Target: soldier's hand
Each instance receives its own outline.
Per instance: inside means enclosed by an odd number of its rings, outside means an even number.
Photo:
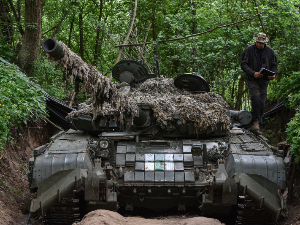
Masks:
[[[258,73],[260,72],[255,72],[254,74],[254,78],[259,79],[263,77],[263,74]]]
[[[268,76],[269,80],[274,80],[275,79],[275,75],[271,76]]]

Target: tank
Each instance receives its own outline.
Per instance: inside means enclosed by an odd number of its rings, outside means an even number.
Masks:
[[[282,194],[286,187],[285,175],[286,167],[282,151],[269,145],[267,139],[261,135],[257,136],[244,129],[232,126],[233,122],[238,122],[243,125],[250,124],[252,117],[249,111],[232,111],[220,95],[210,92],[209,86],[203,77],[195,72],[179,75],[175,80],[149,73],[141,61],[123,60],[116,64],[112,70],[112,76],[119,83],[115,85],[107,78],[103,76],[93,67],[85,63],[63,43],[51,38],[44,41],[43,48],[47,52],[69,72],[72,79],[83,83],[85,90],[93,95],[91,99],[80,105],[77,111],[73,111],[67,115],[71,129],[59,133],[51,138],[49,143],[34,149],[34,157],[30,158],[28,178],[31,192],[37,192],[36,198],[31,201],[30,212],[42,216],[45,224],[71,224],[81,219],[86,213],[98,209],[118,210],[122,209],[130,211],[141,208],[157,211],[162,211],[173,208],[183,212],[191,207],[198,208],[202,216],[236,215],[236,224],[254,223],[259,224],[266,224],[277,221],[288,214]]]

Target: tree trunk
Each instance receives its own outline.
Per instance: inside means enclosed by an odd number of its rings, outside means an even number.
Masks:
[[[83,17],[82,12],[80,12],[79,17],[79,24],[80,40],[80,55],[83,61],[84,61],[84,52],[83,37]]]
[[[196,6],[197,8],[196,3],[194,0],[193,5],[193,23],[192,32],[193,34],[197,33],[197,29],[196,16]]]
[[[191,4],[193,4],[192,15],[193,19],[192,28],[192,34],[193,34],[197,33],[197,29],[196,16],[196,3],[195,1]],[[194,59],[195,58],[197,57],[197,51],[195,45],[194,45],[192,49],[192,53]],[[193,69],[195,72],[194,68]]]
[[[37,59],[41,43],[42,29],[42,0],[25,0],[25,21],[26,25],[21,48],[18,61],[19,66],[29,75],[32,65],[33,61]]]
[[[153,31],[153,39],[155,42],[157,38],[156,23],[155,10],[155,6],[156,0],[153,1],[152,16]]]
[[[94,53],[94,60],[93,64],[95,65],[97,60],[98,60],[98,52],[100,41],[99,42],[100,32],[100,24],[98,24],[97,28],[96,41]],[[98,21],[98,23],[100,23],[102,18],[103,4],[103,0],[101,0],[100,3],[100,11]]]
[[[9,3],[14,16],[16,21],[18,25],[17,25],[19,29],[20,34],[23,36],[24,34],[24,32],[20,22],[21,7],[20,6],[20,0],[17,1],[17,5],[18,15],[17,12],[13,4],[12,0],[8,0],[8,4]],[[26,6],[25,9],[26,11]]]
[[[72,17],[72,22],[71,20],[69,35],[68,42],[68,46],[71,50],[71,39],[73,30],[74,20],[74,14]]]
[[[238,89],[238,94],[236,103],[235,108],[236,110],[240,110],[242,106],[242,97],[244,93],[243,89],[244,90],[245,75],[241,75],[239,80]]]
[[[234,79],[232,87],[231,95],[231,99],[234,99],[235,87],[236,79]]]
[[[144,44],[141,49],[139,56],[139,60],[140,60],[144,58],[145,62],[146,60],[147,59],[143,57],[144,48],[145,48],[145,44]],[[148,36],[152,23],[149,23],[147,31],[145,36],[144,43],[148,42],[147,41]],[[146,62],[144,63],[148,64]]]
[[[278,72],[276,76],[277,83],[279,83],[281,79],[282,75],[281,72]],[[280,88],[281,87],[277,86],[277,94],[279,92]],[[277,103],[280,101],[279,96],[279,94],[277,98]]]
[[[4,43],[10,43],[12,46],[13,42],[12,38],[13,32],[12,21],[10,13],[9,8],[8,2],[5,0],[0,0],[0,34]]]

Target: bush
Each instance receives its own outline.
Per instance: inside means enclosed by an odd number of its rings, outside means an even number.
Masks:
[[[298,108],[296,107],[300,105],[300,72],[293,72],[293,74],[291,75],[284,75],[280,81],[278,85],[280,86],[280,89],[279,94],[280,98],[287,98],[289,99],[289,103],[288,103],[291,108]]]
[[[276,79],[275,79],[273,80],[272,80],[269,82],[268,89],[267,97],[270,102],[275,102],[277,101],[278,93],[278,84]]]
[[[33,64],[32,76],[34,77],[34,81],[41,86],[41,88],[53,97],[59,100],[62,100],[66,95],[67,94],[63,84],[63,72],[61,69],[57,68],[57,64],[53,64],[48,60],[45,57],[41,59],[37,59]]]
[[[290,150],[292,155],[295,157],[297,162],[299,162],[300,160],[300,107],[299,109],[300,103],[300,72],[293,72],[293,74],[289,75],[284,75],[283,77],[278,84],[280,88],[279,95],[280,98],[289,98],[288,107],[296,109],[296,114],[287,125],[286,134],[287,132],[287,142],[292,145],[291,146]]]
[[[293,156],[295,156],[296,162],[299,162],[300,160],[300,113],[298,108],[296,115],[295,116],[287,125],[288,126],[286,131],[287,133],[287,142],[292,145],[291,146],[290,151]]]
[[[6,60],[10,61],[14,60],[15,54],[11,47],[8,43],[1,43],[1,40],[0,43],[0,57],[4,58]]]
[[[4,148],[7,140],[11,138],[10,133],[10,127],[17,126],[21,126],[22,123],[27,123],[27,121],[34,121],[42,116],[46,115],[45,106],[45,98],[41,90],[34,87],[25,75],[18,71],[16,67],[12,65],[8,66],[0,62],[0,149]]]

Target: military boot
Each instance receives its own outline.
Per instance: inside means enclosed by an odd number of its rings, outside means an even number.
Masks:
[[[259,119],[257,119],[259,118],[255,119],[253,124],[252,127],[252,133],[254,133],[255,135],[259,135],[263,134],[260,132],[259,123]]]

